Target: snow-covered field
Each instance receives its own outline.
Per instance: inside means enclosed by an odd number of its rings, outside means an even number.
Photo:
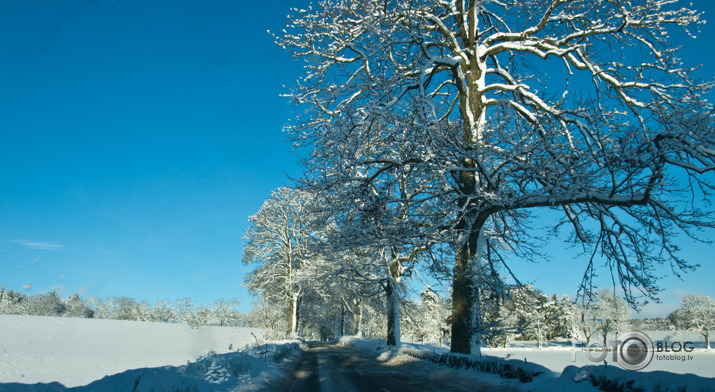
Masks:
[[[235,350],[253,342],[252,332],[260,338],[264,333],[260,330],[224,327],[204,327],[193,329],[186,325],[112,320],[0,315],[0,383],[16,382],[25,384],[58,382],[68,387],[85,385],[104,377],[132,369],[184,365],[211,351],[221,354],[229,352],[229,345]]]
[[[185,325],[106,320],[0,315],[0,391],[60,391],[67,387],[89,386],[80,390],[96,391],[131,390],[139,391],[174,390],[214,391],[219,390],[248,391],[265,390],[268,385],[276,386],[292,368],[305,345],[298,341],[275,342],[240,352],[235,350],[254,345],[254,333],[261,339],[263,331],[226,327],[206,327],[192,329]],[[582,352],[577,352],[577,362],[572,362],[571,346],[563,342],[544,349],[535,349],[527,343],[518,343],[519,347],[483,349],[484,357],[463,356],[471,362],[486,361],[503,368],[505,364],[539,374],[533,381],[523,384],[516,380],[503,379],[505,384],[515,388],[535,391],[559,389],[597,391],[591,384],[601,382],[631,383],[645,391],[715,391],[715,350],[695,349],[687,361],[654,359],[646,369],[636,372],[623,370],[612,364],[607,367],[587,361]],[[404,356],[406,362],[426,358],[426,364],[448,351],[445,347],[410,344],[404,344],[401,350],[380,353],[382,359]],[[348,337],[341,340],[342,344],[376,351],[387,350],[384,343]],[[499,376],[467,369],[455,370],[477,378]],[[23,385],[37,383],[49,384],[29,387]],[[259,351],[268,348],[267,358]]]

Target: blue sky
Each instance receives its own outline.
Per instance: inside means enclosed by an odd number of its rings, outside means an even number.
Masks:
[[[247,310],[251,301],[241,284],[250,267],[241,265],[242,238],[249,216],[256,212],[273,189],[290,183],[286,175],[297,176],[302,172],[281,130],[296,113],[291,103],[281,96],[300,74],[300,65],[275,45],[267,30],[277,31],[284,27],[290,7],[306,6],[304,1],[249,2],[212,0],[202,1],[75,0],[53,1],[25,0],[0,2],[0,285],[34,294],[56,289],[65,297],[77,291],[84,296],[127,296],[150,301],[190,297],[207,304],[221,297],[242,299],[242,309]],[[585,265],[566,252],[556,252],[553,263],[522,267],[526,278],[547,292],[574,293]],[[711,245],[687,245],[685,254],[703,264],[701,271],[687,275],[685,283],[674,278],[665,279],[663,300],[672,307],[684,292],[715,296],[711,283],[715,273]],[[681,56],[689,63],[705,63],[699,74],[709,79],[713,74],[713,27],[706,24],[698,41],[686,40]],[[715,21],[715,7],[706,0],[697,0],[693,7],[706,11],[706,18]]]

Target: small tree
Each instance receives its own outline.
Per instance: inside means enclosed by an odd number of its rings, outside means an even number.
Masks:
[[[631,312],[625,300],[611,291],[605,289],[598,292],[598,297],[599,303],[596,312],[596,317],[599,323],[598,330],[602,335],[604,347],[607,347],[607,338],[609,334],[614,333],[618,336],[622,332],[628,329],[628,322]]]
[[[149,320],[155,322],[168,323],[175,322],[177,319],[176,313],[174,311],[171,302],[164,300],[160,300],[155,303],[149,310]]]
[[[282,187],[275,190],[257,213],[249,218],[250,225],[244,236],[246,243],[243,250],[243,263],[248,264],[254,263],[259,266],[245,278],[249,291],[255,294],[260,293],[267,300],[275,304],[282,303],[286,304],[287,335],[294,336],[298,331],[301,299],[306,282],[312,277],[302,273],[311,257],[309,247],[311,236],[315,234],[309,226],[312,217],[310,213],[311,194],[301,190]]]
[[[715,328],[715,302],[710,296],[698,296],[693,295],[689,296],[684,296],[681,302],[680,308],[668,317],[675,321],[677,327],[700,333],[704,339],[706,349],[710,349],[709,330]]]
[[[521,335],[520,339],[532,339],[536,340],[538,349],[543,347],[549,335],[550,326],[549,324],[548,315],[553,304],[547,296],[535,289],[529,285],[517,288],[512,296],[516,306],[518,329]]]
[[[30,298],[27,305],[28,314],[38,316],[61,316],[65,313],[67,309],[63,301],[58,296],[56,290],[46,295],[36,295]]]
[[[416,321],[418,333],[421,338],[422,342],[426,341],[439,341],[440,345],[443,343],[443,331],[447,326],[445,321],[449,315],[450,309],[446,306],[445,301],[430,287],[428,287],[420,293],[421,301],[417,307]]]
[[[213,315],[212,324],[219,326],[234,326],[238,324],[240,315],[237,310],[238,305],[240,303],[238,299],[227,300],[223,298],[221,298],[212,304],[211,310]]]
[[[110,308],[110,318],[118,320],[127,320],[136,321],[141,319],[140,304],[134,299],[129,297],[121,296],[122,297],[110,298],[107,302]]]
[[[574,304],[570,299],[568,295],[563,295],[560,301],[557,301],[555,294],[551,301],[558,305],[547,315],[551,327],[550,332],[550,338],[564,338],[568,339],[577,337],[579,328],[578,321],[578,312]]]
[[[584,306],[578,307],[577,310],[577,318],[578,332],[582,340],[584,340],[586,345],[589,345],[593,335],[598,329],[599,325],[597,321],[596,308],[594,304],[588,301]]]
[[[64,302],[66,309],[65,315],[70,317],[93,318],[94,316],[94,312],[91,308],[88,303],[81,299],[79,293],[76,293],[71,296]]]
[[[7,290],[3,285],[0,289],[0,313],[5,314],[27,314],[27,296],[20,292],[12,290]]]
[[[174,312],[179,323],[190,325],[194,325],[194,306],[191,298],[185,298],[180,300],[176,303]]]

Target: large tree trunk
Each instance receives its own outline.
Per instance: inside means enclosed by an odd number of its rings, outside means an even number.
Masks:
[[[451,352],[469,354],[480,354],[482,335],[482,315],[479,297],[479,287],[481,264],[481,250],[484,241],[482,229],[489,215],[484,213],[473,219],[473,224],[469,224],[469,216],[464,217],[459,225],[465,229],[460,233],[462,237],[461,246],[456,255],[453,271],[453,301],[451,347]]]
[[[481,251],[484,240],[483,227],[492,212],[477,204],[480,193],[478,189],[491,186],[482,176],[481,171],[473,157],[465,156],[461,162],[462,170],[455,173],[459,194],[458,207],[463,214],[457,224],[458,238],[458,248],[453,269],[453,302],[451,352],[470,354],[480,354],[482,335],[482,315],[479,299],[480,278],[482,261]],[[487,64],[480,56],[480,48],[477,42],[478,25],[480,21],[476,16],[475,8],[479,2],[471,1],[468,6],[468,28],[461,32],[462,38],[472,50],[468,61],[463,61],[460,66],[464,78],[455,78],[459,92],[459,108],[463,123],[463,141],[467,147],[476,147],[481,146],[486,124],[486,106],[482,94],[486,85],[486,76]]]
[[[293,288],[289,301],[289,320],[288,324],[287,333],[289,336],[294,337],[297,335],[298,325],[300,292],[300,288]]]
[[[394,280],[389,277],[385,286],[387,307],[387,345],[396,346],[400,346],[400,317],[399,300],[396,286]]]

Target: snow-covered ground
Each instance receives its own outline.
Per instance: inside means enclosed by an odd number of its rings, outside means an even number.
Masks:
[[[574,362],[574,350],[570,340],[548,342],[547,347],[537,348],[535,341],[514,341],[509,343],[507,348],[481,348],[484,355],[508,359],[525,360],[530,363],[536,363],[547,368],[556,374],[561,374],[567,366],[579,367],[593,365],[585,355],[580,346],[575,349],[576,354]],[[648,366],[639,372],[662,371],[680,374],[692,374],[704,377],[715,377],[715,349],[705,350],[703,340],[700,334],[692,332],[682,332],[675,335],[678,341],[684,342],[690,341],[694,350],[687,352],[681,349],[677,352],[667,352],[656,353]],[[666,341],[675,334],[669,331],[646,331],[647,334],[655,344]],[[441,347],[437,344],[415,345],[407,343],[406,346],[425,347],[439,353],[445,353],[449,351],[448,347]],[[613,356],[610,352],[606,359],[609,364],[613,364]],[[601,337],[596,337],[593,341],[600,341]]]
[[[715,391],[715,350],[706,351],[702,347],[690,353],[694,358],[686,362],[659,360],[656,357],[646,369],[639,371],[624,370],[612,363],[609,357],[609,366],[605,366],[601,363],[595,364],[587,360],[582,352],[577,352],[577,361],[573,363],[570,345],[565,342],[554,344],[550,348],[536,349],[534,342],[517,342],[515,347],[504,349],[488,348],[484,349],[481,357],[474,355],[449,354],[448,348],[438,346],[403,343],[401,350],[389,350],[383,342],[344,336],[339,344],[378,352],[383,359],[408,356],[449,363],[449,358],[445,361],[439,361],[442,355],[456,359],[465,359],[470,363],[482,363],[482,367],[495,369],[520,367],[527,373],[537,374],[532,380],[524,383],[514,380],[503,379],[506,386],[532,391],[546,391],[563,390],[576,391],[623,390],[696,392]],[[477,378],[484,377],[486,373],[457,365],[458,372]]]
[[[524,348],[511,348],[507,349],[489,348],[483,349],[483,354],[496,357],[517,359],[539,364],[558,374],[562,373],[566,366],[582,366],[595,365],[590,362],[583,352],[577,349],[575,359],[571,348],[561,347],[549,347],[544,349]],[[680,374],[692,374],[704,377],[715,377],[715,350],[696,350],[689,353],[678,353],[676,358],[670,353],[656,354],[650,364],[639,372],[664,371]],[[609,365],[613,364],[611,352],[606,359]]]
[[[202,327],[194,330],[185,325],[127,321],[29,316],[0,315],[0,383],[21,383],[28,384],[58,382],[68,387],[85,385],[106,376],[124,372],[131,369],[184,365],[211,351],[219,354],[228,353],[230,345],[234,351],[255,342],[251,332],[261,338],[264,331],[241,328],[219,327]]]
[[[206,327],[192,329],[184,325],[105,320],[0,315],[0,391],[60,391],[68,387],[79,387],[79,391],[135,390],[139,392],[156,390],[233,391],[250,391],[265,390],[270,386],[280,388],[280,382],[293,370],[299,356],[307,346],[296,340],[272,343],[251,348],[255,341],[252,332],[262,339],[262,331],[227,327]],[[550,348],[535,349],[532,343],[520,342],[507,349],[488,348],[483,351],[484,357],[452,355],[447,362],[464,359],[478,367],[522,369],[534,379],[524,384],[515,379],[501,379],[505,385],[512,388],[536,391],[562,390],[597,391],[593,384],[605,387],[628,384],[646,391],[715,391],[715,350],[708,351],[698,348],[689,354],[694,357],[686,361],[654,359],[646,369],[637,372],[623,370],[610,363],[608,367],[587,361],[582,352],[577,352],[577,362],[572,362],[570,343],[552,343]],[[425,359],[430,365],[449,350],[443,347],[405,343],[400,351],[390,350],[382,342],[347,337],[340,340],[343,345],[376,351],[380,360],[403,362]],[[493,385],[500,376],[458,366],[453,370],[466,377],[488,378]],[[662,337],[653,334],[656,341]],[[38,383],[46,385],[26,386]]]

